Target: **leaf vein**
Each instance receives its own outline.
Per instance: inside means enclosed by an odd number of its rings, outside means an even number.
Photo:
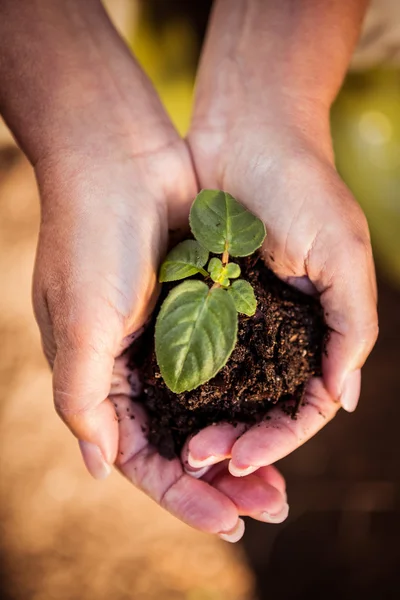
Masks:
[[[186,351],[184,356],[181,362],[176,379],[178,381],[180,378],[188,356],[190,349],[191,344],[202,316],[204,312],[209,299],[209,295],[207,295],[203,304],[197,316],[196,322],[195,322],[187,344],[186,345]]]

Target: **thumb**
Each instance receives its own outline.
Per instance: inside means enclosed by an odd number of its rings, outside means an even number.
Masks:
[[[45,303],[39,306],[42,310],[36,310],[44,342],[52,338],[55,351],[53,363],[53,394],[55,409],[64,422],[81,443],[81,448],[98,447],[93,449],[98,461],[104,459],[104,463],[110,465],[115,462],[118,449],[118,425],[114,408],[109,398],[116,356],[123,351],[124,323],[115,309],[86,294],[75,294],[73,303],[60,301]]]
[[[98,447],[103,458],[109,464],[113,464],[116,458],[118,442],[118,425],[113,405],[108,397],[110,391],[114,361],[114,356],[106,351],[99,351],[88,339],[80,345],[62,345],[58,348],[54,363],[53,380],[53,390],[55,407],[57,412],[72,432],[80,441],[87,442]]]
[[[122,352],[123,346],[116,343],[121,327],[120,322],[116,327],[111,315],[107,314],[105,319],[101,319],[97,312],[99,322],[105,323],[104,329],[99,336],[98,327],[89,316],[96,313],[92,303],[86,311],[82,302],[77,302],[82,316],[71,314],[62,301],[58,300],[54,303],[58,310],[52,311],[46,296],[42,293],[39,285],[33,286],[33,306],[41,334],[43,351],[53,372],[53,398],[56,411],[71,431],[81,443],[82,454],[90,472],[94,474],[93,469],[89,468],[83,448],[94,455],[101,471],[109,470],[106,466],[114,463],[117,454],[118,436],[118,426],[113,405],[108,398],[111,386],[115,355]]]
[[[44,290],[43,279],[38,277],[33,296],[35,313],[41,332],[43,347],[53,371],[53,397],[56,411],[73,434],[78,438],[85,462],[90,472],[95,476],[95,471],[101,474],[107,471],[106,465],[114,464],[118,450],[118,424],[114,408],[110,398],[115,360],[132,340],[132,335],[143,325],[148,311],[152,308],[156,294],[154,289],[148,284],[149,292],[138,295],[136,303],[129,297],[129,310],[121,305],[109,290],[101,287],[102,281],[74,287],[64,281]]]
[[[362,239],[356,236],[342,237],[342,245],[324,261],[324,268],[320,272],[319,277],[314,279],[314,283],[321,293],[320,299],[324,310],[326,322],[330,329],[330,335],[326,351],[323,357],[323,369],[325,385],[332,397],[339,400],[343,408],[351,413],[356,407],[360,391],[360,370],[376,342],[378,331],[376,280],[371,248],[367,235]]]

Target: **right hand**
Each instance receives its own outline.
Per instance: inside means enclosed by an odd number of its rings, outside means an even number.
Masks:
[[[330,107],[341,83],[364,10],[364,2],[349,2],[344,16],[342,2],[331,2],[328,11],[314,2],[299,1],[294,12],[291,2],[260,1],[231,3],[227,0],[217,0],[215,5],[196,83],[197,92],[188,140],[200,186],[227,190],[266,223],[268,233],[263,249],[264,261],[278,277],[301,290],[319,296],[330,335],[322,359],[322,378],[311,379],[295,421],[277,407],[270,412],[266,421],[248,429],[238,438],[237,429],[224,424],[207,428],[189,441],[189,457],[198,467],[230,459],[230,473],[244,476],[281,459],[307,441],[332,419],[340,407],[352,412],[356,407],[360,393],[361,369],[375,342],[378,332],[375,272],[367,222],[359,206],[336,172],[329,123]],[[336,52],[337,35],[342,40],[341,53]],[[311,45],[309,32],[313,29],[315,34]]]

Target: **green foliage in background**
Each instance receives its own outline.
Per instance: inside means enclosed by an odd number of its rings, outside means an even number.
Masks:
[[[349,74],[332,112],[332,127],[337,166],[340,173],[365,211],[369,222],[376,259],[390,278],[400,285],[400,71],[392,69]]]
[[[194,35],[188,23],[183,20],[176,20],[167,24],[162,30],[155,31],[151,26],[145,10],[139,11],[139,18],[129,41],[132,50],[146,72],[155,85],[166,109],[181,135],[185,135],[189,127],[193,94],[195,73],[194,69],[196,50]]]

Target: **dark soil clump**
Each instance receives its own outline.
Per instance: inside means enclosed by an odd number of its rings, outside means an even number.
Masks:
[[[281,281],[266,267],[258,254],[240,260],[243,278],[248,280],[254,288],[258,302],[257,313],[252,317],[239,316],[238,343],[225,367],[211,380],[193,391],[175,394],[168,389],[161,378],[154,351],[154,327],[149,327],[144,336],[141,347],[131,359],[141,368],[144,386],[141,400],[147,408],[150,418],[149,440],[166,458],[172,458],[178,454],[189,435],[213,423],[222,421],[254,423],[260,421],[277,402],[281,402],[294,414],[302,399],[306,382],[313,376],[321,374],[321,361],[324,342],[327,331],[323,318],[322,308],[317,300],[301,293]]]

